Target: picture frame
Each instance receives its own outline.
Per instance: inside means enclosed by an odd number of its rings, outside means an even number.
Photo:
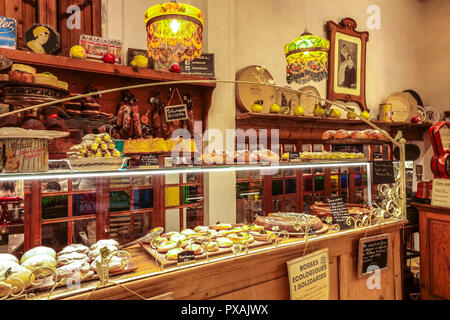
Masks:
[[[353,102],[357,103],[362,111],[368,111],[366,103],[366,53],[367,43],[370,34],[366,31],[356,31],[357,25],[356,21],[348,17],[341,20],[339,24],[332,21],[327,21],[326,28],[330,42],[329,61],[329,73],[327,85],[327,99],[333,101]]]

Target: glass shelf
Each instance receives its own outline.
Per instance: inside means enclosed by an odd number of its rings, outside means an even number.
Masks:
[[[78,178],[88,178],[103,177],[107,178],[114,177],[125,177],[149,175],[177,174],[184,173],[203,173],[226,172],[251,171],[259,170],[264,171],[272,171],[267,174],[275,174],[274,170],[289,169],[318,168],[366,166],[370,172],[370,162],[366,161],[328,161],[324,160],[316,162],[303,162],[295,163],[281,162],[275,165],[265,164],[244,164],[200,166],[179,166],[159,168],[139,169],[131,169],[88,171],[57,170],[53,170],[45,172],[23,173],[6,173],[0,174],[0,181],[39,180]]]

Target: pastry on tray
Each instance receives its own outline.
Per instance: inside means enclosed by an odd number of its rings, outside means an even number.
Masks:
[[[271,213],[266,217],[260,216],[257,217],[255,223],[264,226],[266,230],[273,231],[280,231],[285,230],[291,233],[301,233],[305,232],[305,226],[306,224],[304,218],[306,218],[310,227],[313,231],[317,231],[323,229],[323,224],[321,220],[317,217],[313,215],[293,213]],[[296,226],[300,228],[297,231]],[[298,225],[296,224],[298,221]]]
[[[36,74],[36,69],[30,66],[21,64],[13,64],[10,71],[9,72],[9,79],[10,81],[14,81],[26,83],[34,83],[34,78]]]

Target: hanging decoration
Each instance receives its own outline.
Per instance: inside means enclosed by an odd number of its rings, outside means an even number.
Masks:
[[[160,65],[168,68],[173,64],[186,60],[191,61],[196,58],[199,58],[202,52],[202,37],[204,17],[202,11],[193,6],[185,4],[177,3],[174,1],[170,3],[159,4],[151,7],[145,12],[145,19],[148,37],[147,49],[149,57],[151,57]]]
[[[287,75],[286,79],[289,84],[293,81],[300,84],[304,84],[312,80],[318,82],[328,77],[328,53],[330,44],[328,40],[323,39],[308,32],[307,21],[307,15],[306,0],[305,1],[305,31],[302,35],[286,45],[285,48],[285,52],[287,63]]]

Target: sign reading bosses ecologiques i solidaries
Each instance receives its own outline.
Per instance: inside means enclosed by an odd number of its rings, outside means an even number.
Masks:
[[[291,300],[329,300],[330,296],[330,286],[329,267],[328,248],[326,248],[300,258],[295,259],[287,262],[290,291]]]

